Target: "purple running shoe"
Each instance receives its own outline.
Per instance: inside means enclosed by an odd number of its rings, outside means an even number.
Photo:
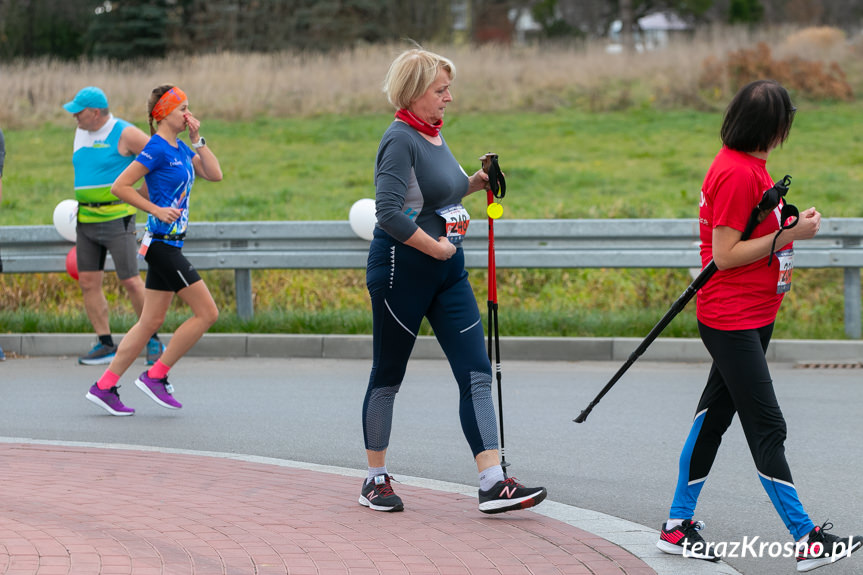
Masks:
[[[104,409],[112,415],[117,416],[130,416],[136,413],[134,409],[126,406],[121,402],[118,392],[118,387],[114,386],[107,390],[101,390],[95,383],[86,394],[85,398]]]
[[[162,379],[156,379],[148,376],[148,370],[145,370],[138,378],[135,383],[138,387],[154,401],[161,406],[172,409],[181,409],[183,405],[172,397],[173,390],[172,385],[167,381],[167,377]]]

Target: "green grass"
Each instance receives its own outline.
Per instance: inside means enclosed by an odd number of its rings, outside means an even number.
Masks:
[[[696,218],[701,180],[719,146],[720,113],[642,110],[596,114],[565,109],[546,113],[459,114],[454,106],[449,113],[444,134],[458,159],[469,173],[480,167],[478,157],[489,150],[498,153],[508,181],[504,218]],[[210,120],[202,113],[202,133],[221,160],[225,177],[223,183],[198,182],[191,200],[193,221],[278,220],[345,220],[354,200],[374,196],[373,167],[378,141],[391,116],[322,116],[232,123]],[[510,335],[563,336],[643,336],[691,281],[685,270],[500,270],[498,271],[502,334]],[[233,315],[233,278],[230,272],[206,272],[205,277],[224,313],[212,332],[370,333],[370,313],[362,270],[318,271],[255,271],[256,317],[247,323]],[[768,166],[776,179],[789,172],[794,178],[788,199],[802,209],[814,204],[827,217],[863,217],[863,204],[855,199],[863,178],[863,135],[857,128],[863,107],[860,103],[814,105],[801,102],[790,142],[772,154]],[[6,131],[7,154],[0,225],[50,225],[55,204],[73,196],[71,156],[73,125]],[[0,276],[0,332],[90,332],[75,282],[61,274]],[[843,339],[841,270],[798,270],[777,325],[777,337]],[[115,280],[107,282],[114,331],[125,331],[135,318]],[[696,337],[693,304],[663,334]],[[485,310],[486,271],[474,270],[471,276],[481,310]],[[485,199],[479,193],[465,202],[471,213],[482,214]],[[186,315],[179,305],[166,322],[165,331],[172,331]]]
[[[469,173],[479,168],[478,156],[490,150],[498,153],[509,184],[505,218],[695,217],[701,180],[719,145],[718,135],[721,113],[643,110],[594,114],[567,109],[548,113],[517,113],[461,116],[451,110],[444,133],[453,152]],[[243,124],[203,119],[202,132],[221,160],[225,178],[221,183],[197,182],[193,195],[192,216],[195,221],[278,220],[345,220],[350,206],[357,199],[374,196],[373,167],[380,136],[391,118],[387,115],[351,117],[265,118]],[[857,128],[863,105],[858,104],[800,105],[791,140],[772,155],[768,166],[776,178],[790,172],[794,179],[791,193],[794,203],[819,205],[826,217],[863,217],[863,202],[845,201],[863,182],[863,136]],[[6,132],[7,153],[0,223],[7,225],[50,224],[54,205],[73,196],[71,154],[73,126],[66,126],[47,125],[39,129]],[[485,198],[469,198],[477,212]]]

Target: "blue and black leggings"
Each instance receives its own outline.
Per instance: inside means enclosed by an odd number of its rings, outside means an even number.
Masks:
[[[698,322],[700,335],[713,360],[707,383],[696,410],[696,416],[680,457],[678,482],[669,517],[673,519],[691,519],[701,490],[713,463],[724,433],[737,412],[762,485],[792,536],[797,540],[808,533],[814,526],[800,503],[785,456],[786,424],[775,394],[765,355],[773,330],[773,323],[758,329],[731,331],[716,330]]]
[[[367,264],[367,285],[371,299],[373,315],[373,363],[362,415],[365,446],[367,450],[382,451],[389,446],[394,399],[401,385],[423,316],[427,318],[448,360],[459,387],[460,395],[459,413],[462,429],[474,456],[483,451],[498,448],[497,426],[492,396],[492,372],[485,345],[483,326],[464,263],[464,254],[462,248],[448,261],[439,261],[394,239],[383,231],[376,229]]]

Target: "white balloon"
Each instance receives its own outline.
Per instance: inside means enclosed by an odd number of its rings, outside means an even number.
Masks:
[[[60,202],[55,208],[53,214],[53,223],[58,233],[65,239],[71,242],[76,242],[76,235],[78,202],[74,200],[68,199]]]
[[[350,209],[349,216],[349,220],[351,228],[359,237],[369,241],[373,240],[373,232],[377,221],[375,213],[375,201],[372,199],[364,198],[355,202]]]

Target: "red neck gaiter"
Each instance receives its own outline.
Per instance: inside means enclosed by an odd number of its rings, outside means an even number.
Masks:
[[[399,109],[395,114],[395,118],[403,121],[418,131],[433,137],[437,137],[438,136],[443,125],[443,118],[435,124],[430,124],[422,120],[407,109]]]

